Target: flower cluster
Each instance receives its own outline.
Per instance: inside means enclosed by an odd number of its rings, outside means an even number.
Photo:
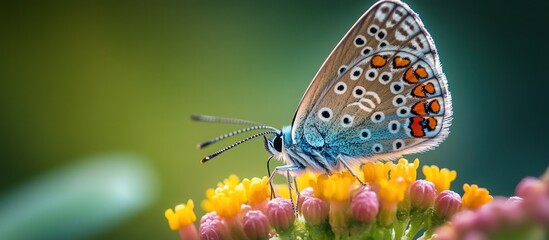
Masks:
[[[450,239],[549,239],[549,168],[543,178],[539,179],[531,177],[524,178],[517,186],[515,192],[517,196],[508,198],[498,197],[491,202],[480,206],[474,203],[468,203],[465,205],[465,195],[463,198],[466,209],[454,215],[450,222],[441,227],[436,230],[435,235],[439,239],[443,240]],[[467,186],[463,187],[473,192],[470,196],[482,199],[483,192],[478,190],[475,186]]]
[[[479,221],[490,221],[500,223],[499,218],[504,218],[509,216],[496,216],[488,220],[487,213],[506,206],[520,206],[523,213],[520,218],[510,218],[500,226],[494,223],[485,229],[493,231],[494,226],[501,228],[516,221],[523,223],[525,219],[534,219],[541,224],[542,234],[546,234],[549,215],[547,194],[549,190],[547,181],[529,179],[519,185],[517,192],[518,197],[511,198],[512,204],[504,204],[497,198],[493,201],[488,191],[475,185],[464,184],[462,195],[450,190],[451,182],[456,179],[456,172],[434,166],[423,166],[422,171],[426,179],[417,179],[418,160],[411,162],[401,158],[396,164],[392,162],[369,162],[361,166],[358,178],[349,172],[343,172],[330,175],[305,172],[297,176],[295,188],[300,189],[300,194],[291,200],[287,184],[274,186],[276,198],[272,199],[268,177],[241,180],[233,175],[223,181],[214,189],[208,189],[202,206],[208,213],[202,217],[198,231],[192,223],[195,219],[192,201],[176,207],[175,211],[168,209],[165,214],[172,230],[178,230],[182,239],[394,239],[414,239],[418,237],[425,239],[459,239],[463,232],[479,233],[477,226]],[[543,211],[532,211],[534,207],[545,207]]]

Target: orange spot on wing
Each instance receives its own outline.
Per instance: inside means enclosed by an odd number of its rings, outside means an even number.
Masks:
[[[416,75],[420,78],[425,78],[429,75],[428,74],[425,68],[420,66],[421,67],[418,67],[415,71]]]
[[[430,118],[425,119],[427,129],[430,131],[431,131],[435,130],[438,123],[437,119],[433,117],[428,117]]]
[[[410,123],[409,128],[411,131],[411,135],[414,137],[421,137],[425,136],[425,133],[422,124],[424,120],[422,117],[413,117],[411,118],[410,119]]]
[[[426,101],[420,101],[413,105],[411,111],[412,113],[420,116],[424,116],[427,115],[426,106]]]
[[[411,84],[418,83],[419,81],[414,72],[412,68],[408,68],[405,73],[404,76],[404,80],[407,82]]]
[[[386,63],[387,62],[386,59],[379,55],[374,55],[376,56],[372,57],[371,63],[372,67],[378,68],[383,67]]]
[[[410,59],[408,58],[403,58],[398,56],[393,59],[393,67],[396,68],[400,68],[407,67],[410,63]]]
[[[440,111],[441,107],[439,101],[435,99],[436,100],[431,101],[429,105],[429,111],[433,113],[438,113]]]
[[[412,91],[412,95],[416,97],[420,97],[422,98],[426,97],[426,95],[424,91],[423,90],[423,86],[421,85],[419,85],[415,87]]]
[[[424,89],[425,92],[430,94],[434,94],[436,90],[434,84],[430,82],[426,84],[423,89]]]

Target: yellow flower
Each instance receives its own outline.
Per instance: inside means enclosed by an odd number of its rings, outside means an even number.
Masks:
[[[241,208],[241,205],[247,202],[248,200],[244,186],[239,182],[239,178],[235,175],[231,175],[221,183],[222,182],[218,183],[218,187],[215,189],[208,189],[206,192],[206,198],[202,203],[203,209],[209,212],[214,211],[220,216],[225,217],[231,217],[239,213]]]
[[[387,162],[383,163],[384,162],[368,162],[364,164],[363,164],[361,168],[364,175],[364,182],[373,185],[379,185],[379,181],[380,182],[384,180],[387,180],[389,176],[388,175],[389,171],[393,169],[395,166],[395,164],[391,162]]]
[[[276,184],[272,186],[274,187],[275,197],[278,197],[288,199],[290,198],[287,184]],[[292,192],[292,201],[295,201],[296,193],[294,192],[296,191]]]
[[[194,208],[194,203],[192,200],[188,200],[186,204],[180,204],[175,207],[175,211],[171,209],[167,209],[165,212],[165,216],[167,219],[171,230],[178,230],[192,224],[196,221],[196,216],[193,210]]]
[[[316,182],[311,182],[314,190],[314,195],[319,198],[327,200],[340,201],[347,201],[350,197],[352,192],[359,187],[358,181],[356,179],[350,172],[342,172],[340,173],[336,173],[331,175],[323,174],[318,177]]]
[[[408,163],[407,159],[401,158],[396,166],[391,170],[390,174],[390,178],[392,179],[403,178],[407,185],[409,185],[415,181],[416,179],[417,173],[417,169],[419,166],[419,160],[415,159],[413,163]]]
[[[423,173],[425,176],[426,180],[432,182],[439,193],[445,190],[449,190],[451,182],[455,180],[457,175],[456,171],[453,170],[451,171],[445,168],[441,169],[438,167],[434,165],[430,166],[423,166]]]
[[[227,178],[222,181],[224,182],[220,182],[216,185],[218,185],[218,188],[222,188],[233,189],[240,183],[240,180],[238,176],[234,174],[232,174]]]
[[[391,224],[394,220],[396,216],[397,208],[398,203],[402,202],[404,199],[406,191],[408,185],[405,180],[401,177],[397,178],[393,178],[389,180],[383,178],[379,183],[377,193],[380,204],[380,211],[378,217],[381,224],[386,225]]]
[[[493,197],[489,195],[489,191],[485,188],[480,188],[475,184],[470,185],[468,184],[464,184],[463,187],[464,193],[462,199],[462,206],[467,209],[476,209],[481,206],[492,201]]]
[[[209,199],[212,199],[215,194],[215,189],[210,188],[206,190],[206,200],[203,200],[201,205],[203,209],[207,212],[211,212],[214,211],[214,207],[213,202]]]
[[[304,172],[296,176],[296,180],[298,188],[299,192],[300,191],[308,187],[311,187],[313,182],[316,182],[317,179],[320,174],[307,170],[304,171]]]
[[[269,180],[266,176],[262,178],[253,177],[251,180],[246,178],[242,180],[242,184],[246,192],[247,199],[249,200],[250,204],[259,203],[260,203],[266,200],[270,197],[270,193]]]
[[[379,182],[379,189],[377,193],[380,200],[382,204],[395,204],[400,202],[404,200],[405,195],[408,183],[407,185],[406,181],[401,177],[397,178],[393,178],[389,180],[384,179]]]
[[[224,217],[230,217],[234,216],[240,212],[242,203],[241,192],[239,191],[231,191],[227,194],[220,192],[216,193],[211,199],[207,199],[213,204],[213,209],[219,216]]]

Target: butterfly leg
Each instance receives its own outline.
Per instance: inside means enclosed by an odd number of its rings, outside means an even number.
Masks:
[[[281,166],[275,167],[275,168],[272,173],[271,172],[268,181],[271,182],[272,182],[272,180],[276,174],[276,173],[285,172],[286,172],[286,176],[290,176],[291,175],[290,172],[295,172],[304,170],[304,168],[293,165],[284,165],[286,166]]]
[[[271,199],[276,198],[274,191],[274,189],[273,185],[271,181],[272,176],[271,175],[270,166],[270,162],[273,157],[273,155],[269,156],[269,157],[267,161],[267,168],[269,179],[269,184],[271,192],[270,200]]]
[[[293,177],[294,187],[295,185],[296,196],[297,194],[296,198],[296,202],[295,215],[298,216],[299,207],[300,191],[298,188],[296,177]]]
[[[291,180],[292,176],[290,174],[290,170],[286,170],[287,182],[289,194],[289,198],[292,204],[292,210],[294,211],[294,215],[297,211],[297,207],[294,204],[292,199],[293,199],[292,193]]]
[[[296,178],[291,175],[290,173],[294,171],[300,171],[304,169],[302,168],[297,166],[291,165],[287,165],[285,166],[279,166],[275,168],[269,178],[269,183],[273,184],[272,183],[272,180],[274,176],[277,172],[285,172],[286,174],[288,188],[290,200],[292,204],[292,208],[295,214],[296,213],[297,215],[297,208],[292,199],[293,199],[292,189],[292,180],[298,197],[299,197],[299,193],[297,189],[297,185]]]
[[[355,173],[353,170],[343,158],[339,157],[338,158],[340,161],[349,172],[357,179],[362,186],[366,185]]]

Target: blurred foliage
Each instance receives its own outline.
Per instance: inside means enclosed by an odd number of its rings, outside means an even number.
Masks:
[[[189,198],[203,199],[205,189],[232,173],[245,177],[264,176],[266,155],[260,141],[251,142],[228,152],[204,165],[198,163],[201,158],[231,141],[203,150],[195,150],[196,143],[235,129],[235,126],[190,122],[190,114],[206,114],[235,117],[263,122],[276,127],[289,124],[302,94],[325,58],[348,29],[374,1],[327,2],[261,1],[231,2],[215,1],[144,2],[100,1],[38,2],[12,1],[0,3],[0,101],[2,141],[0,145],[0,196],[41,174],[64,166],[81,157],[106,152],[122,150],[147,156],[159,176],[158,200],[149,208],[127,221],[97,233],[99,239],[147,239],[176,238],[168,229],[163,214],[164,210]],[[511,195],[518,180],[527,175],[540,176],[548,163],[545,150],[549,125],[545,123],[544,103],[548,87],[545,55],[549,53],[543,26],[549,25],[545,12],[549,2],[538,0],[525,3],[494,1],[417,1],[407,2],[420,16],[436,42],[453,97],[455,118],[449,138],[437,149],[421,155],[422,161],[457,170],[460,181],[473,182],[489,189],[495,195]]]
[[[78,239],[95,237],[106,229],[109,229],[133,217],[154,202],[157,195],[158,184],[153,167],[141,156],[121,152],[91,156],[84,159],[77,159],[72,163],[36,177],[31,181],[8,192],[6,196],[0,200],[0,239]]]

